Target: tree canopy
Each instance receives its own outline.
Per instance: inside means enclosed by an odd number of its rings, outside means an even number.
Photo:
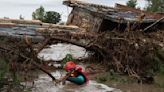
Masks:
[[[146,0],[148,3],[146,7],[145,8],[146,11],[153,12],[164,12],[164,0]]]
[[[32,18],[35,19],[42,21],[44,20],[45,11],[43,7],[44,6],[40,6],[39,8],[35,10],[32,14]]]
[[[46,11],[44,18],[44,22],[49,23],[54,23],[54,24],[58,23],[61,19],[60,20],[61,15],[59,13],[52,11],[48,11],[47,13]]]
[[[57,23],[61,20],[61,16],[58,12],[52,11],[48,11],[46,12],[43,7],[44,6],[40,6],[39,8],[35,10],[32,14],[32,18],[38,20],[39,20],[46,23],[52,23],[56,24]]]
[[[134,8],[136,8],[137,2],[137,0],[130,0],[125,4],[128,6]]]

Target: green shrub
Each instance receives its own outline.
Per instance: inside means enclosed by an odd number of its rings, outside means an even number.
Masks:
[[[5,61],[1,59],[0,60],[0,88],[2,88],[5,81],[4,80],[7,76],[7,75],[9,72],[9,67]]]

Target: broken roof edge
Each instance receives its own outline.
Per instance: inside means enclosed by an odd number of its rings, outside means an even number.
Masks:
[[[130,7],[128,7],[128,6],[116,3],[115,6],[116,9],[120,11],[130,11],[135,13],[146,14],[144,15],[149,16],[155,19],[159,19],[163,17],[164,16],[164,12],[149,12],[142,10]]]
[[[110,20],[114,22],[121,23],[133,23],[137,21],[137,15],[136,17],[136,18],[125,18],[127,17],[122,18],[115,16],[113,16],[107,13],[112,12],[120,12],[129,11],[135,13],[139,14],[138,15],[139,16],[143,14],[145,14],[147,16],[152,17],[149,19],[142,19],[142,23],[150,23],[154,22],[162,16],[162,15],[157,14],[159,13],[151,13],[144,11],[138,9],[130,8],[127,6],[119,4],[116,3],[115,7],[111,7],[103,5],[93,4],[80,1],[72,0],[67,0],[63,1],[63,4],[71,7],[76,7],[85,9],[92,12],[95,16],[102,17],[102,18]],[[164,23],[164,21],[161,21],[161,23]],[[124,7],[121,9],[119,8]]]
[[[72,0],[64,0],[63,3],[63,4],[68,6],[71,7],[76,7],[74,6],[81,7],[85,7],[83,6],[88,7],[92,7],[97,8],[101,9],[100,8],[112,10],[118,10],[113,7],[108,6],[104,5],[95,4],[89,3],[83,1],[82,3],[82,1]]]
[[[137,19],[138,18],[131,19],[133,18],[119,18],[110,16],[106,16],[106,17],[103,18],[109,20],[110,20],[114,22],[121,23],[119,24],[130,23],[136,23]],[[156,19],[144,19],[139,22],[143,23],[152,23],[156,21]],[[164,23],[164,21],[159,22],[162,23]]]

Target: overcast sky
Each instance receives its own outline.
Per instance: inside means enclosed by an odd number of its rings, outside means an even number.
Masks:
[[[25,19],[32,19],[32,15],[31,17],[33,11],[35,11],[35,9],[42,5],[45,9],[47,11],[56,11],[60,13],[61,15],[62,13],[62,21],[66,21],[68,15],[71,10],[70,7],[68,10],[67,6],[63,5],[62,6],[62,1],[64,0],[0,0],[0,9],[1,13],[0,14],[0,18],[6,17],[18,19],[21,14]],[[110,6],[114,6],[115,3],[126,4],[126,2],[129,0],[82,0],[84,1],[93,3],[106,5]],[[145,1],[143,0],[138,0],[138,6],[142,7],[145,6]]]

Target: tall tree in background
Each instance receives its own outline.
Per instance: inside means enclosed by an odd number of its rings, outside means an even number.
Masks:
[[[35,10],[32,14],[32,18],[36,20],[39,20],[46,23],[54,23],[54,24],[58,23],[61,19],[61,15],[57,12],[53,11],[47,11],[46,13],[43,7],[44,6],[40,6],[39,8]]]
[[[54,24],[58,23],[61,19],[61,15],[59,13],[52,11],[48,11],[47,13],[46,11],[44,18],[44,22],[49,23],[54,23]]]
[[[146,11],[153,12],[164,12],[164,0],[146,0],[148,3],[147,7],[145,9]]]
[[[128,6],[134,8],[136,8],[137,2],[137,0],[130,0],[125,4]]]
[[[35,10],[32,14],[32,19],[43,21],[44,19],[45,11],[43,7],[44,6],[40,6],[39,8]]]

